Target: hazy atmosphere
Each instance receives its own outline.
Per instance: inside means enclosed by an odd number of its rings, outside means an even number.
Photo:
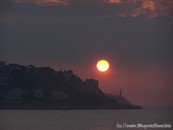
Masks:
[[[118,93],[121,88],[123,95],[136,104],[147,106],[173,106],[172,98],[173,84],[173,9],[173,0],[79,0],[0,0],[0,61],[4,61],[7,63],[15,63],[24,65],[47,66],[54,68],[56,70],[66,70],[70,69],[76,74],[83,79],[90,78],[98,79],[100,88],[107,93],[119,94]],[[110,68],[108,72],[102,74],[97,71],[96,66],[97,61],[101,59],[107,59],[110,63]]]

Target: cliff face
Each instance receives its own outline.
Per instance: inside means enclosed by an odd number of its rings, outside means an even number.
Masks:
[[[72,70],[64,71],[56,71],[51,68],[47,67],[35,67],[31,65],[25,66],[14,64],[10,64],[6,65],[4,62],[0,62],[0,108],[3,109],[11,108],[22,109],[104,109],[137,108],[141,108],[131,104],[127,106],[118,101],[117,99],[111,98],[105,94],[100,90],[98,85],[98,81],[93,79],[89,79],[82,81],[78,76],[73,74]]]

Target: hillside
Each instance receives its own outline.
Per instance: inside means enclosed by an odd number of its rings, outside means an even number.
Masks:
[[[47,67],[36,67],[32,65],[25,66],[16,64],[5,64],[5,62],[0,62],[0,108],[3,109],[138,109],[142,107],[134,105],[130,103],[128,105],[123,103],[117,98],[113,98],[108,96],[100,89],[98,85],[98,81],[94,79],[87,79],[83,81],[77,75],[73,74],[73,71],[69,70],[65,70],[55,71],[54,69]]]

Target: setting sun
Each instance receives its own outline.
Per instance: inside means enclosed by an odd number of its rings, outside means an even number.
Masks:
[[[109,68],[109,62],[105,60],[100,60],[98,61],[96,66],[99,71],[104,72],[108,70]]]

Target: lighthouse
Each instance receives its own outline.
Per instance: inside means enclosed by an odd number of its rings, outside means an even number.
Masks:
[[[122,96],[122,92],[120,88],[119,95],[121,98]]]

